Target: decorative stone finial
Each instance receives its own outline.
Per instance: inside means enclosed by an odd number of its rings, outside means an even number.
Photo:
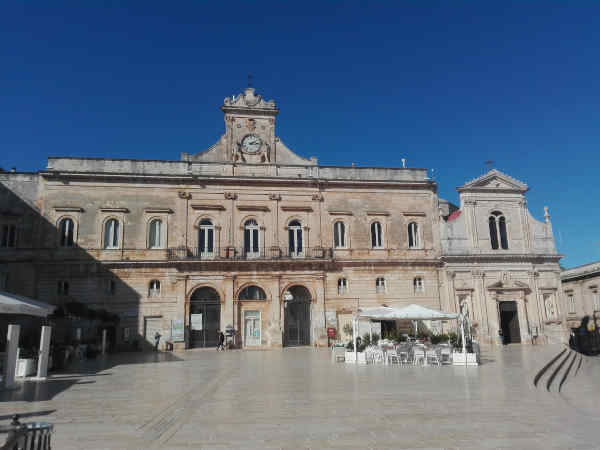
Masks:
[[[550,223],[550,219],[549,208],[546,206],[544,206],[544,215],[545,221],[546,223]]]

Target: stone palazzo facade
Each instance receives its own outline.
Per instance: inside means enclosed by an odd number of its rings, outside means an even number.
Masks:
[[[277,107],[248,88],[244,93],[224,100],[225,132],[216,144],[199,154],[181,154],[181,161],[159,161],[50,157],[46,169],[36,173],[0,173],[0,288],[59,305],[75,300],[121,316],[114,338],[118,346],[126,346],[137,334],[151,341],[156,329],[167,339],[173,323],[185,323],[187,347],[214,346],[217,329],[234,326],[237,344],[245,348],[327,344],[327,328],[336,328],[340,334],[358,308],[382,305],[401,307],[412,303],[456,313],[464,303],[481,343],[498,344],[500,331],[507,342],[531,342],[532,336],[564,338],[566,331],[566,310],[561,303],[559,262],[547,209],[543,222],[535,219],[526,207],[526,185],[494,169],[459,188],[460,208],[438,197],[437,186],[424,169],[320,166],[315,158],[306,159],[291,151],[276,134]],[[455,323],[428,323],[436,331],[454,329]]]

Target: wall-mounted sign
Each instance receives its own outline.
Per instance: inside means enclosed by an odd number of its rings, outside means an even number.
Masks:
[[[335,338],[336,336],[336,329],[334,328],[329,328],[327,329],[328,337],[331,338]]]
[[[174,342],[180,342],[184,341],[184,321],[182,320],[172,320],[171,323],[171,340]]]
[[[325,318],[327,327],[332,328],[337,328],[337,312],[335,311],[326,311],[325,314]]]
[[[202,314],[201,313],[199,314],[191,314],[190,317],[190,329],[192,330],[199,331],[203,330],[202,318]]]

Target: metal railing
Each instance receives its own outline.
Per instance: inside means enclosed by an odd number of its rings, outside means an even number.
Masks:
[[[45,422],[37,422],[20,424],[18,415],[14,415],[10,425],[6,426],[0,427],[0,433],[7,433],[7,437],[5,442],[0,448],[0,450],[51,450],[51,435],[53,431],[53,425]]]
[[[253,249],[234,247],[215,248],[207,250],[196,248],[186,247],[168,248],[167,256],[169,260],[199,260],[203,261],[218,260],[243,260],[247,261],[256,260],[300,260],[329,259],[333,258],[333,252],[331,248],[317,247],[304,248],[300,251],[290,249],[286,247],[273,247]]]

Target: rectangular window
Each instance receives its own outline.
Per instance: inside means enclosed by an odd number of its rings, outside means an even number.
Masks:
[[[376,279],[376,291],[377,293],[381,293],[385,292],[386,288],[386,283],[385,278],[381,277],[380,277]]]
[[[575,297],[571,294],[570,296],[569,294],[567,298],[568,302],[568,313],[571,314],[575,314],[576,312],[575,301]]]
[[[593,303],[593,310],[596,311],[600,311],[600,295],[597,291],[593,291],[592,295]]]
[[[0,290],[5,291],[7,291],[8,287],[8,273],[0,273]]]
[[[115,280],[111,279],[106,279],[105,282],[105,293],[109,295],[114,295],[116,291],[116,285]]]
[[[2,224],[0,230],[0,247],[5,248],[12,248],[16,247],[16,243],[17,231],[15,224]]]
[[[69,295],[69,283],[70,282],[61,280],[62,281],[58,281],[57,286],[57,294],[60,295],[64,296]]]

